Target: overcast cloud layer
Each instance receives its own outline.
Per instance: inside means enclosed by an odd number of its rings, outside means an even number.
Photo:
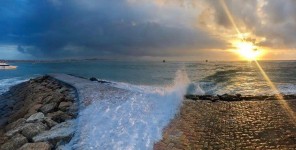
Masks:
[[[0,59],[51,58],[104,57],[116,57],[137,56],[160,57],[194,56],[199,57],[203,56],[220,57],[221,52],[231,48],[230,40],[236,37],[236,33],[226,14],[223,9],[219,0],[197,0],[193,1],[185,0],[157,0],[153,1],[143,0],[27,0],[18,1],[5,0],[1,0],[0,9]],[[224,0],[229,8],[240,31],[244,33],[248,33],[248,39],[259,45],[273,49],[282,50],[293,50],[296,46],[296,1],[292,0],[281,1],[277,0]]]

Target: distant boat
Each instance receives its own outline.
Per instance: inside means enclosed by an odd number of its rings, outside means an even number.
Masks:
[[[12,66],[8,64],[4,63],[0,63],[0,69],[16,69],[18,67],[16,66]]]
[[[163,60],[163,64],[164,63],[167,61]]]

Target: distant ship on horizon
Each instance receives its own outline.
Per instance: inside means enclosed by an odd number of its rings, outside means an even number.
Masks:
[[[1,63],[0,61],[0,69],[15,69],[18,67],[16,66],[12,66],[6,63]]]

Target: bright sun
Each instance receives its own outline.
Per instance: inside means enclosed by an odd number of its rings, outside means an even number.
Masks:
[[[257,58],[261,55],[261,51],[259,51],[255,45],[253,43],[244,41],[240,41],[240,42],[235,43],[236,49],[237,47],[237,52],[244,58],[248,60],[254,60],[259,59]]]

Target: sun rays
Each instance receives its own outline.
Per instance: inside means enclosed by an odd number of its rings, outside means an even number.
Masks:
[[[239,39],[237,42],[234,42],[234,46],[237,48],[236,52],[246,59],[249,60],[254,61],[256,64],[262,75],[272,90],[276,93],[278,102],[281,104],[282,108],[286,111],[288,116],[290,117],[296,127],[296,116],[294,112],[290,107],[288,103],[284,100],[284,98],[280,92],[263,69],[257,60],[257,59],[262,53],[263,52],[259,51],[257,46],[252,42],[250,42],[246,41],[236,24],[233,17],[226,4],[224,0],[220,0],[220,2],[225,12],[233,26],[236,31],[238,35]]]

